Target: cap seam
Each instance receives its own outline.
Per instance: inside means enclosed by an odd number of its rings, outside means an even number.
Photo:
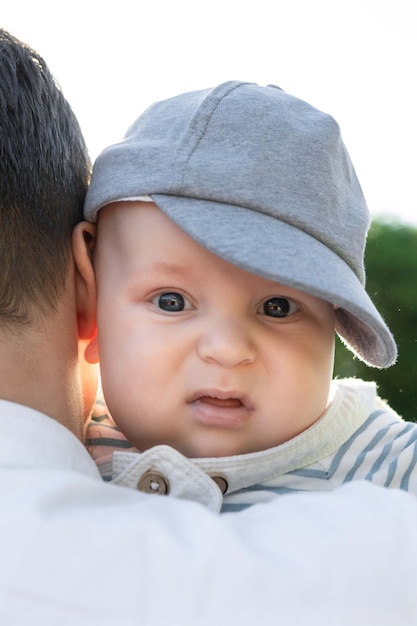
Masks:
[[[226,92],[221,95],[221,97],[217,97],[216,105],[212,107],[211,111],[207,117],[206,122],[202,131],[198,137],[197,141],[192,149],[189,154],[183,165],[183,169],[181,179],[179,183],[180,190],[183,188],[187,165],[195,152],[198,148],[201,142],[207,131],[207,129],[214,114],[223,99],[231,94],[235,90],[245,84],[251,84],[249,83],[237,82],[233,81],[232,82],[230,89]],[[192,124],[196,117],[197,113],[193,118],[188,128],[190,129]]]

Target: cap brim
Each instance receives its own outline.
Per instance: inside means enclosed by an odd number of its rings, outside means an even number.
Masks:
[[[292,225],[265,214],[239,206],[192,198],[158,194],[151,194],[152,199],[168,217],[197,242],[218,256],[245,270],[282,284],[301,290],[332,303],[338,308],[336,312],[336,331],[349,348],[362,360],[369,365],[380,368],[388,367],[395,362],[397,354],[395,342],[391,333],[357,277],[351,269],[339,256],[318,240]]]

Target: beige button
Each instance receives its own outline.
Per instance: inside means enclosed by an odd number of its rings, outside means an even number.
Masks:
[[[225,494],[228,488],[228,483],[225,477],[221,475],[212,475],[211,477],[212,479],[217,485],[223,494]]]
[[[169,495],[169,482],[167,478],[161,473],[156,471],[150,470],[143,474],[138,483],[138,489],[144,493],[164,495]]]

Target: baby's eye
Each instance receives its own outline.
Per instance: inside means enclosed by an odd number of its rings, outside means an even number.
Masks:
[[[152,303],[162,310],[169,312],[179,312],[184,310],[188,310],[193,308],[190,302],[183,296],[179,293],[175,292],[165,292],[167,293],[158,294],[152,301]]]
[[[287,317],[296,313],[299,309],[298,305],[294,302],[284,297],[272,297],[265,301],[260,308],[259,312],[265,315],[277,318],[283,318]]]

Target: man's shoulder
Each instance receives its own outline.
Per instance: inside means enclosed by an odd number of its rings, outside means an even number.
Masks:
[[[5,400],[0,400],[0,471],[5,469],[26,470],[33,472],[37,470],[68,471],[74,471],[91,476],[98,476],[97,468],[81,442],[73,433],[54,419],[42,413],[27,406]]]

